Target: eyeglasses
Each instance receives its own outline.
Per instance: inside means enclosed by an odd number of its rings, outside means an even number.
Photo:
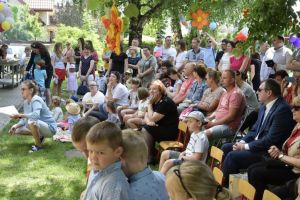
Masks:
[[[180,172],[180,164],[178,168],[179,169],[174,169],[173,171],[177,177],[178,177],[181,184],[183,188],[189,197],[190,198],[192,198],[192,196],[190,192],[188,191],[183,182]]]
[[[292,110],[297,111],[299,111],[300,110],[300,106],[292,106]]]

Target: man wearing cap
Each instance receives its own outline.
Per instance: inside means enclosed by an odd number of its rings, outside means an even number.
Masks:
[[[263,81],[267,79],[271,76],[275,74],[276,71],[281,70],[286,70],[286,66],[292,55],[292,51],[284,45],[284,37],[282,36],[276,36],[273,40],[273,47],[268,49],[265,54],[264,58],[262,62],[260,73],[260,80]]]
[[[185,151],[181,152],[170,150],[166,150],[162,153],[159,166],[159,170],[163,173],[166,174],[167,172],[172,166],[181,164],[183,161],[188,160],[199,160],[205,162],[206,160],[209,146],[209,142],[207,137],[205,133],[202,131],[202,126],[206,123],[204,115],[199,111],[193,111],[186,117],[188,128],[191,133],[191,136],[186,148]]]

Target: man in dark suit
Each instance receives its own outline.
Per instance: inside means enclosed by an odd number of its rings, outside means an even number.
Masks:
[[[287,138],[288,138],[294,126],[295,122],[293,121],[291,109],[290,107],[281,96],[280,86],[274,79],[267,79],[266,81],[262,82],[257,92],[259,100],[262,104],[259,110],[258,119],[252,128],[242,140],[234,144],[232,143],[225,144],[221,147],[224,152],[224,160],[222,168],[225,180],[225,186],[228,186],[229,178],[229,174],[238,174],[240,169],[247,169],[251,165],[262,160],[262,155],[267,154],[267,151],[271,145],[276,145],[279,149]]]

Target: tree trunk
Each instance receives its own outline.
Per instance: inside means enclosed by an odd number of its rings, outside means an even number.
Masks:
[[[153,14],[159,10],[163,5],[164,4],[164,0],[160,0],[157,4],[151,7],[150,8],[149,10],[142,15],[141,14],[141,10],[142,6],[146,6],[141,4],[140,0],[130,0],[129,3],[134,3],[140,11],[138,16],[136,17],[138,18],[130,18],[129,33],[129,43],[130,45],[133,38],[138,38],[140,42],[141,45],[142,43],[142,37],[144,26],[151,18]]]
[[[140,16],[137,18],[132,18],[130,19],[129,32],[129,46],[130,46],[132,39],[137,38],[139,39],[141,45],[142,41],[143,28],[144,27],[140,25],[143,24],[143,21],[141,21]]]

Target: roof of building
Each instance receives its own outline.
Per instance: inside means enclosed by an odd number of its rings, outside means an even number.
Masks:
[[[23,0],[29,7],[29,8],[34,10],[37,11],[53,11],[54,7],[54,0]]]

